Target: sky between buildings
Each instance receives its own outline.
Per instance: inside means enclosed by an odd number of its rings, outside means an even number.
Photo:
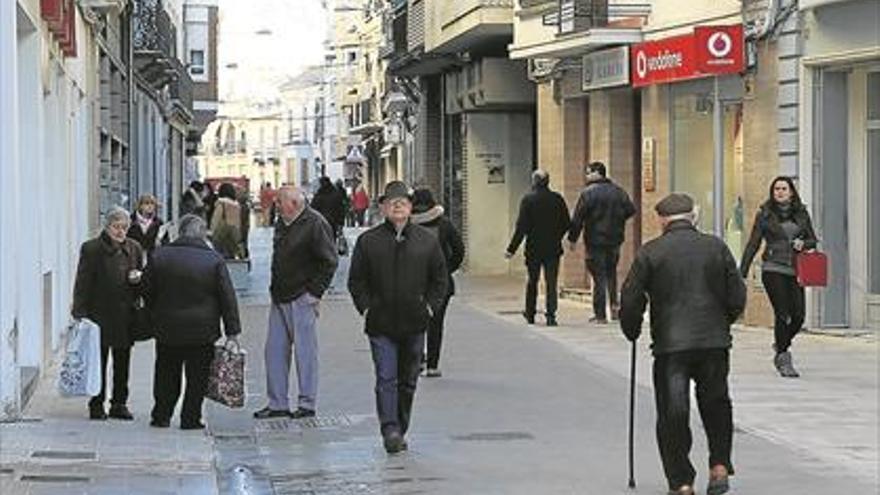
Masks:
[[[297,75],[305,66],[322,64],[327,23],[327,15],[320,0],[220,0],[219,71],[220,100],[232,101],[242,98],[272,98],[277,96],[277,85],[288,76]]]

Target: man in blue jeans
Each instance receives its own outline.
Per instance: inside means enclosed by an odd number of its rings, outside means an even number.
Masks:
[[[408,445],[404,437],[410,425],[410,415],[418,378],[426,331],[432,315],[440,311],[447,295],[448,275],[444,256],[437,237],[425,228],[409,222],[412,209],[411,192],[402,181],[389,182],[380,201],[386,221],[360,235],[353,253],[348,284],[356,308],[365,318],[365,330],[369,337],[376,378],[375,392],[381,432],[385,449],[390,455],[407,449]]]

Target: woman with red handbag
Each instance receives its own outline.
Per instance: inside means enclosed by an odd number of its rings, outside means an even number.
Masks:
[[[768,199],[760,208],[756,215],[753,228],[748,243],[745,248],[740,266],[743,277],[747,277],[752,262],[762,242],[766,244],[762,257],[762,281],[774,311],[775,355],[774,364],[781,377],[797,378],[799,374],[794,367],[789,349],[795,335],[801,330],[805,317],[804,288],[797,282],[796,255],[801,252],[815,249],[817,241],[808,210],[802,202],[791,178],[780,175],[772,181]]]

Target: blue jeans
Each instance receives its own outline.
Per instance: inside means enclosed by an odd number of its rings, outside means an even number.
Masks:
[[[421,359],[425,341],[425,333],[398,338],[382,336],[369,336],[376,377],[375,395],[381,434],[385,436],[393,432],[405,434],[409,427],[411,411],[420,370]]]

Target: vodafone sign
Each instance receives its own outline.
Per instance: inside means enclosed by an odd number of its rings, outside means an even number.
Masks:
[[[716,26],[696,27],[693,33],[635,45],[631,46],[632,82],[634,87],[638,87],[708,76],[742,72],[744,68],[744,43],[742,25],[733,26]]]

